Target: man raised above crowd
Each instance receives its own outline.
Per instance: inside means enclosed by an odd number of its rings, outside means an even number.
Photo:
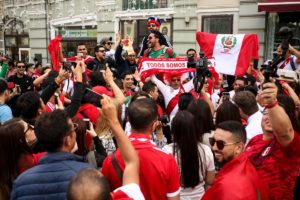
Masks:
[[[161,20],[159,18],[155,17],[149,17],[147,21],[147,25],[149,33],[154,30],[155,31],[159,31],[161,24]],[[148,48],[148,35],[144,36],[143,40],[142,40],[140,52],[139,52],[137,57],[140,57],[144,55],[144,51]],[[166,35],[162,35],[164,36],[164,40],[163,44],[167,46],[172,48],[172,46],[170,42],[169,41],[168,37]]]
[[[143,57],[157,58],[161,57],[162,58],[174,58],[177,56],[175,52],[174,52],[172,48],[166,46],[164,41],[165,41],[163,34],[158,31],[152,30],[149,35],[148,38],[148,43],[147,43],[149,48],[144,51]]]

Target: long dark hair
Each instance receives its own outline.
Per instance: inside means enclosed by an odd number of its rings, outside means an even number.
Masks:
[[[215,129],[213,119],[210,108],[207,102],[203,100],[199,99],[195,99],[197,100],[193,100],[189,105],[187,109],[190,113],[192,113],[195,119],[196,125],[196,129],[198,137],[198,141],[201,142],[203,141],[203,137],[204,133],[208,133]]]
[[[180,162],[181,174],[181,185],[184,187],[193,187],[197,186],[204,179],[200,180],[199,168],[201,168],[202,173],[202,177],[205,177],[204,173],[204,168],[202,162],[201,155],[198,148],[198,140],[197,136],[194,116],[190,112],[186,111],[178,111],[174,118],[172,122],[171,129],[174,141],[174,151],[173,153],[176,157],[179,164]],[[204,152],[202,148],[203,154]]]
[[[21,156],[25,153],[31,151],[26,141],[24,131],[24,126],[21,122],[21,118],[16,118],[6,122],[0,126],[0,184],[0,196],[5,199],[9,199],[13,181],[15,180],[19,173],[19,161]]]
[[[241,118],[239,110],[239,108],[234,104],[230,101],[226,101],[219,105],[219,106],[216,111],[216,117],[215,124],[217,125],[222,122],[225,121],[232,120],[236,121],[241,122]]]
[[[78,147],[78,149],[75,153],[75,154],[83,156],[87,155],[87,154],[89,151],[88,147],[86,143],[86,129],[87,131],[86,123],[81,119],[77,117],[73,117],[72,120],[73,123],[77,123],[78,125],[78,127],[75,132],[76,132],[76,139]]]

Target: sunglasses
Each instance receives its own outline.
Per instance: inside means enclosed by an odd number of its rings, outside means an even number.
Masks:
[[[107,51],[105,50],[99,50],[96,52],[100,52],[103,53]]]
[[[105,44],[112,45],[112,42],[108,42]]]
[[[158,25],[153,24],[149,24],[148,27],[156,27]]]
[[[148,40],[150,40],[154,37],[148,37]]]
[[[17,66],[17,68],[26,68],[25,65],[20,65],[22,66]]]
[[[209,142],[212,148],[216,143],[216,145],[219,150],[223,150],[225,146],[236,144],[241,142],[227,143],[221,140],[215,140],[215,138],[211,137],[213,138],[209,138]]]

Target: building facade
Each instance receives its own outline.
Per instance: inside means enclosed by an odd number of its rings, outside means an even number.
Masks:
[[[260,41],[260,55],[262,59],[272,58],[272,54],[276,45],[281,40],[276,35],[280,26],[287,25],[295,28],[295,42],[299,36],[299,17],[294,17],[297,12],[295,8],[291,13],[281,9],[285,6],[290,6],[279,0],[230,0],[223,1],[213,0],[84,0],[0,0],[0,15],[2,19],[0,26],[0,51],[11,56],[15,55],[18,59],[22,59],[31,62],[35,58],[45,63],[51,61],[46,49],[49,41],[59,33],[63,39],[63,51],[66,57],[74,55],[78,44],[83,42],[87,45],[89,53],[93,55],[93,47],[104,37],[110,36],[114,38],[116,33],[120,30],[122,37],[131,36],[134,40],[134,47],[137,51],[142,39],[147,32],[146,19],[151,16],[157,16],[163,20],[161,29],[170,39],[176,52],[180,55],[184,55],[187,49],[192,48],[200,50],[195,38],[196,31],[202,31],[214,33],[226,33],[230,34],[245,33],[257,33]],[[300,5],[296,0],[293,9]]]

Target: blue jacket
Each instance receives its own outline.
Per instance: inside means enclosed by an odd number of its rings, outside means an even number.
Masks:
[[[45,199],[66,200],[66,195],[67,189],[70,179],[80,170],[84,168],[92,168],[89,164],[83,162],[83,157],[71,153],[63,152],[57,152],[55,153],[49,153],[42,157],[37,166],[30,169],[21,174],[13,183],[13,189],[11,195],[11,199],[27,200],[38,200]]]

